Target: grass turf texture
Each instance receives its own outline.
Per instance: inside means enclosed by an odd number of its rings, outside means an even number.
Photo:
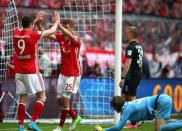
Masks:
[[[0,131],[17,131],[18,127],[16,123],[0,123]],[[140,127],[136,129],[123,129],[123,131],[154,131],[154,127],[153,123],[146,123],[144,124]],[[74,130],[77,131],[93,131],[93,129],[95,125],[81,124]],[[48,124],[42,123],[44,124],[38,124],[43,131],[51,131],[58,126],[56,125],[58,124]],[[68,131],[69,124],[66,124],[63,130],[66,131]],[[109,124],[104,124],[100,126],[104,127],[108,127],[112,125]],[[182,129],[180,130],[178,131],[182,131]]]

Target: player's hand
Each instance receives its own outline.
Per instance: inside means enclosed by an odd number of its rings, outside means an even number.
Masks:
[[[45,19],[46,12],[42,10],[42,11],[36,13],[36,17],[35,18],[34,23],[41,22]]]
[[[53,19],[52,17],[53,21],[54,22],[59,22],[60,20],[60,16],[58,11],[54,11],[53,14]]]
[[[104,131],[104,130],[100,125],[96,125],[94,128],[94,131]]]
[[[54,11],[51,17],[51,22],[54,23],[56,22],[56,12]]]

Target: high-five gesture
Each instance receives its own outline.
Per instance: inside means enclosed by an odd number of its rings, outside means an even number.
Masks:
[[[58,12],[56,11],[54,11],[52,17],[52,22],[54,23],[58,20],[59,21],[60,20],[60,16]]]
[[[55,17],[55,22],[53,26],[48,30],[43,31],[42,36],[42,37],[46,37],[53,34],[53,32],[54,34],[57,29],[59,22],[60,17],[58,11],[54,11],[56,12],[53,12],[53,16]],[[42,18],[42,14],[40,14],[40,18]]]
[[[42,22],[45,18],[46,12],[42,10],[42,11],[36,13],[36,16],[34,20],[34,24],[39,23],[37,22]]]

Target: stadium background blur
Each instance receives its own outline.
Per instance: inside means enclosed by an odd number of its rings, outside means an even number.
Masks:
[[[176,85],[179,85],[179,96],[180,96],[176,105],[176,111],[180,113],[182,112],[182,104],[180,104],[182,91],[181,83],[177,83],[182,79],[182,22],[182,0],[123,0],[123,34],[127,25],[134,25],[138,28],[140,33],[139,38],[144,48],[143,80],[152,80],[152,82],[156,80],[167,80],[163,86],[169,89],[165,92],[173,95]],[[49,28],[52,23],[50,22],[51,18],[51,12],[55,9],[73,10],[80,11],[78,10],[87,11],[105,11],[108,17],[101,19],[85,19],[85,21],[81,19],[79,21],[75,20],[75,30],[77,31],[80,29],[84,31],[79,32],[80,37],[81,35],[82,43],[81,55],[80,57],[83,71],[82,78],[89,78],[93,79],[97,78],[108,77],[114,78],[114,66],[115,22],[115,0],[97,0],[97,2],[93,0],[70,0],[68,3],[68,0],[15,0],[18,11],[19,19],[25,15],[30,15],[34,16],[34,13],[39,10],[45,10],[47,13],[46,19],[44,23],[45,27],[43,28]],[[40,69],[46,79],[45,83],[50,86],[55,86],[56,81],[54,79],[50,82],[48,78],[57,78],[59,71],[60,53],[58,44],[51,40],[46,40],[47,44],[44,46],[39,43],[39,51]],[[6,50],[5,41],[1,40],[3,27],[5,22],[6,12],[4,9],[8,4],[8,0],[0,0],[0,52],[1,56],[6,55]],[[127,45],[124,35],[122,37],[122,62],[124,65],[125,59],[124,53]],[[13,83],[14,73],[13,69],[8,68],[7,75],[9,83]],[[50,90],[51,94],[47,100],[55,100],[55,91]],[[56,105],[46,107],[43,117],[48,118],[48,110]],[[15,90],[13,84],[8,86],[10,89]],[[57,109],[54,113],[53,117],[57,116]],[[171,84],[171,80],[179,80]],[[172,85],[174,88],[168,88],[168,85]],[[157,92],[152,88],[153,94]],[[31,106],[27,111],[32,111]],[[103,54],[99,58],[97,54]],[[9,62],[13,64],[13,58]],[[82,108],[81,108],[80,112],[84,114]],[[86,25],[83,30],[82,24]],[[158,88],[157,83],[153,86]],[[84,105],[78,105],[82,107]],[[8,110],[7,108],[3,110]]]
[[[143,78],[147,78],[182,78],[182,54],[179,53],[182,51],[182,38],[180,37],[182,34],[182,27],[181,23],[171,22],[165,22],[164,20],[148,21],[146,22],[141,19],[136,21],[123,20],[123,31],[125,30],[126,26],[132,24],[136,25],[139,29],[140,33],[140,40],[143,44],[144,49],[145,53]],[[135,14],[137,18],[137,16],[147,16],[150,20],[150,16],[156,16],[156,19],[165,18],[182,18],[182,1],[178,0],[140,0],[140,2],[136,0],[123,0],[123,14]],[[95,27],[91,27],[87,26],[85,29],[86,33],[82,35],[83,42],[82,53],[82,57],[84,62],[84,51],[88,49],[94,49],[114,51],[114,31],[115,21],[114,17],[113,17],[102,20],[98,20]],[[30,10],[39,9],[54,9],[69,8],[70,6],[67,0],[50,0],[15,0],[16,5],[17,7],[30,8]],[[115,9],[114,0],[110,1],[110,5],[114,4],[111,9],[106,6],[98,6],[101,5],[108,5],[107,1],[98,0],[96,5],[95,1],[90,1],[91,6],[85,6],[85,11],[96,11],[107,10],[110,15],[115,14]],[[97,60],[92,66],[84,66],[83,73],[83,77],[99,77],[104,75],[104,70]],[[2,30],[4,21],[5,14],[5,10],[1,10],[8,5],[8,0],[1,0],[0,4],[1,8],[0,25],[0,30]],[[82,8],[82,4],[87,5],[90,0],[83,0],[85,1],[78,0],[77,2],[80,6],[76,9],[79,10],[79,7]],[[113,70],[114,68],[112,62],[107,62],[105,68],[106,69]],[[28,12],[21,9],[24,11],[18,13],[20,18],[24,15],[32,15],[32,12]],[[46,20],[47,25],[51,25],[49,21],[51,17],[49,13]],[[123,52],[124,52],[126,45],[125,39],[123,35]],[[76,1],[72,1],[71,4],[74,8],[75,2]],[[40,47],[41,52],[47,53]],[[55,58],[48,58],[49,62],[50,61]],[[0,50],[3,50],[2,43]],[[54,64],[55,63],[60,63],[55,60]],[[89,18],[86,22],[90,22]]]

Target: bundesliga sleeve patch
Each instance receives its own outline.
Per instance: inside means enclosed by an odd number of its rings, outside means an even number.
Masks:
[[[131,56],[132,54],[132,50],[128,50],[127,52],[127,56]]]

